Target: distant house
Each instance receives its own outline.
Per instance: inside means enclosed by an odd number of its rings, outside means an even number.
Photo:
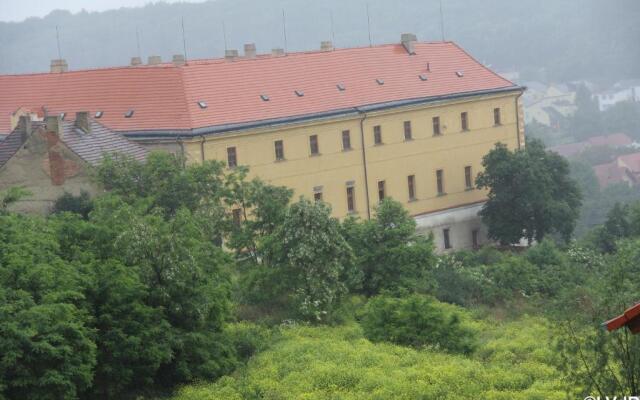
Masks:
[[[640,102],[640,79],[638,80],[627,80],[616,83],[611,89],[594,95],[594,98],[597,100],[600,111],[605,111],[614,105],[625,101],[636,102]]]
[[[575,100],[576,93],[566,85],[562,84],[555,84],[547,86],[538,82],[529,82],[524,84],[528,89],[523,98],[523,102],[525,110],[525,123],[531,123],[534,121],[547,126],[558,127],[560,119],[571,116],[576,111]]]
[[[621,133],[614,133],[614,134],[591,137],[585,141],[554,146],[549,148],[549,150],[553,151],[565,157],[571,157],[580,153],[589,147],[606,146],[613,148],[621,148],[630,146],[633,144],[633,140],[625,134]]]
[[[640,152],[638,153],[627,154],[617,157],[613,162],[594,166],[593,168],[601,188],[603,188],[615,183],[624,183],[630,186],[634,186],[640,184]]]
[[[0,191],[16,186],[23,187],[33,194],[15,205],[15,211],[46,213],[56,199],[66,191],[77,195],[83,190],[95,194],[99,189],[91,180],[89,168],[99,164],[105,153],[120,153],[129,155],[139,160],[144,160],[147,155],[147,150],[89,118],[87,112],[78,112],[74,121],[65,121],[62,116],[46,117],[41,121],[33,121],[29,113],[20,117],[17,126],[0,144]]]

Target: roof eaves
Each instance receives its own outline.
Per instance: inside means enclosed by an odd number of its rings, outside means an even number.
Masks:
[[[340,116],[356,115],[365,112],[381,111],[387,109],[456,99],[461,98],[512,92],[525,91],[526,87],[515,85],[500,88],[458,93],[401,100],[366,105],[309,114],[239,123],[225,124],[191,129],[161,130],[152,130],[120,131],[126,138],[139,139],[186,138],[207,135],[213,135],[233,131],[276,126],[313,120],[318,120]]]

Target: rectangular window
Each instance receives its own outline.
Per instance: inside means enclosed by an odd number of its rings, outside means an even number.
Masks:
[[[317,191],[315,192],[314,193],[314,201],[318,202],[323,200],[322,192],[321,191]]]
[[[237,160],[236,147],[228,147],[227,150],[227,154],[228,166],[229,168],[233,168],[237,166]]]
[[[234,226],[239,227],[241,224],[241,209],[233,209],[232,212],[232,217]]]
[[[494,116],[494,125],[501,125],[501,121],[500,108],[494,108],[493,112]]]
[[[415,175],[409,175],[407,179],[408,185],[408,190],[409,200],[415,200]]]
[[[472,171],[471,166],[466,166],[465,169],[465,181],[466,189],[471,189],[473,188],[472,175]]]
[[[318,155],[319,153],[318,136],[316,135],[311,135],[309,138],[310,145],[310,149],[311,155]]]
[[[461,115],[461,130],[463,131],[467,131],[469,130],[468,123],[468,116],[467,112],[462,112]]]
[[[404,121],[404,139],[407,140],[412,140],[412,132],[411,121]]]
[[[444,194],[444,182],[443,169],[442,171],[441,169],[436,171],[437,187],[437,191],[438,195],[440,195]]]
[[[479,230],[477,229],[473,229],[472,232],[472,245],[474,249],[478,249],[479,247]]]
[[[378,145],[382,144],[382,139],[381,126],[379,125],[373,127],[374,133],[374,142],[377,146]]]
[[[346,188],[347,200],[347,208],[349,212],[354,212],[355,210],[354,186],[349,186]]]
[[[378,191],[379,201],[382,201],[385,197],[385,181],[379,181],[378,184]]]
[[[275,154],[276,160],[284,160],[284,151],[283,142],[282,140],[278,140],[274,142],[275,146]]]
[[[352,147],[351,148],[350,132],[349,130],[345,130],[343,131],[342,132],[342,140],[343,150],[350,150]]]
[[[434,136],[438,136],[441,135],[440,122],[440,118],[438,117],[434,117],[432,118],[433,130],[433,134]]]
[[[451,247],[450,234],[450,230],[447,228],[443,229],[444,248],[446,249],[450,249]]]

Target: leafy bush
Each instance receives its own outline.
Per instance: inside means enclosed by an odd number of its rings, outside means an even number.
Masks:
[[[544,344],[549,333],[543,320],[527,318],[511,323],[492,321],[474,322],[483,333],[483,344],[473,356],[441,353],[432,349],[419,350],[386,343],[373,343],[363,338],[359,325],[335,327],[303,327],[281,328],[282,338],[266,351],[258,354],[238,373],[221,379],[216,382],[183,387],[172,400],[310,399],[314,400],[329,399],[359,400],[372,399],[434,399],[451,400],[465,398],[496,400],[529,400],[533,399],[562,400],[567,399],[558,371],[553,365],[553,349]]]
[[[266,349],[271,341],[273,336],[272,331],[261,325],[244,322],[238,322],[227,326],[226,331],[227,335],[231,341],[239,360],[246,361],[255,354]]]
[[[68,192],[66,192],[55,201],[51,211],[52,214],[64,212],[69,212],[81,215],[85,219],[87,219],[89,214],[93,208],[93,203],[88,192],[83,190],[80,194],[76,196]]]
[[[428,346],[452,352],[469,354],[475,349],[476,332],[461,323],[462,311],[453,311],[451,307],[425,296],[414,294],[401,298],[379,296],[371,299],[364,310],[361,322],[366,337],[375,342],[386,341],[418,348]]]

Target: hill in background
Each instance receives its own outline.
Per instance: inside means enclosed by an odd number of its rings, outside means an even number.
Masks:
[[[364,1],[258,0],[220,0],[202,3],[152,4],[142,8],[126,8],[98,13],[55,11],[44,18],[31,18],[19,23],[0,23],[0,74],[48,71],[50,59],[57,58],[55,26],[59,26],[62,56],[68,60],[71,69],[127,65],[131,57],[137,55],[136,28],[139,32],[141,56],[160,55],[166,60],[173,54],[182,53],[181,17],[185,22],[188,58],[220,58],[224,52],[222,21],[225,21],[228,47],[240,49],[244,43],[255,42],[259,53],[268,53],[272,47],[283,47],[282,10],[286,10],[287,47],[289,51],[317,49],[321,41],[332,39],[331,13],[336,47],[368,46],[366,5]],[[443,0],[446,39],[456,41],[481,61],[500,70],[519,70],[526,80],[566,81],[580,79],[608,81],[635,77],[640,63],[640,24],[640,2],[633,0],[602,1],[598,0],[563,0],[542,3],[537,0],[486,0],[481,2],[469,0]],[[369,0],[373,44],[396,42],[402,32],[415,32],[421,40],[441,40],[439,2],[435,0]]]

